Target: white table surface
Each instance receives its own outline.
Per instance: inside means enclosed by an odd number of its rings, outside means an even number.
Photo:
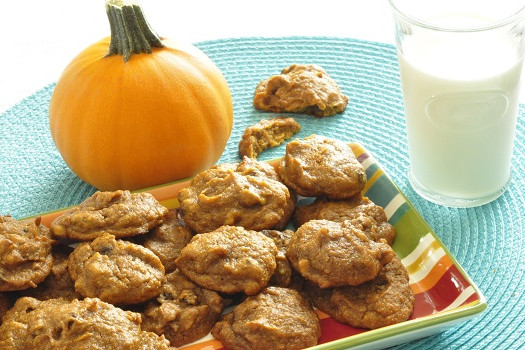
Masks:
[[[177,36],[190,42],[236,37],[259,36],[273,37],[294,35],[348,37],[394,44],[393,28],[391,11],[387,0],[348,1],[338,0],[269,0],[256,2],[248,0],[197,1],[142,0],[141,4],[151,24],[160,35],[166,37]],[[61,72],[76,54],[89,45],[110,34],[103,0],[28,0],[24,1],[10,0],[2,3],[0,11],[0,113],[32,93],[48,84],[57,80]],[[525,103],[525,88],[519,99]]]
[[[256,2],[247,0],[193,1],[142,0],[141,3],[145,13],[155,30],[163,37],[177,36],[191,42],[233,37],[262,36],[272,37],[294,35],[347,37],[393,43],[392,19],[389,6],[386,0],[350,1],[325,0],[321,1],[271,0]],[[11,0],[2,3],[0,11],[0,112],[48,84],[57,80],[61,72],[76,54],[86,47],[109,34],[109,27],[103,0],[25,0],[27,1]]]

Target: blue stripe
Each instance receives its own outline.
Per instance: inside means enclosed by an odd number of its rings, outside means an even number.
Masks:
[[[392,184],[388,177],[383,174],[382,173],[367,191],[365,195],[371,199],[373,198],[373,202],[381,207],[385,208],[399,192],[397,190]]]

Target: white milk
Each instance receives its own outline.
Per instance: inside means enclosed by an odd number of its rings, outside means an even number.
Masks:
[[[501,189],[509,179],[510,164],[516,120],[522,57],[517,57],[517,51],[508,40],[497,40],[499,47],[487,48],[487,37],[472,37],[473,48],[460,43],[452,49],[442,49],[444,44],[429,35],[413,35],[417,41],[411,42],[412,37],[406,37],[402,52],[398,52],[403,91],[411,167],[414,176],[426,189],[448,197],[472,199],[490,195]],[[447,38],[446,46],[451,43]]]

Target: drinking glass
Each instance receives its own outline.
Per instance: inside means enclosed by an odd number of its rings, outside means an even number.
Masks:
[[[394,15],[395,35],[403,96],[410,162],[409,180],[411,185],[418,194],[433,202],[448,206],[467,207],[482,205],[496,199],[506,190],[510,177],[511,158],[518,111],[521,75],[524,55],[525,7],[523,1],[413,0],[389,0]]]

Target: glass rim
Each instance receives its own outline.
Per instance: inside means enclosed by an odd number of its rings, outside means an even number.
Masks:
[[[520,16],[525,15],[525,5],[519,8],[514,12],[508,16],[489,24],[480,26],[476,26],[461,28],[437,25],[406,13],[400,10],[396,4],[397,0],[388,0],[389,3],[395,14],[397,15],[409,23],[415,25],[428,29],[445,32],[479,32],[503,27],[517,20]]]

